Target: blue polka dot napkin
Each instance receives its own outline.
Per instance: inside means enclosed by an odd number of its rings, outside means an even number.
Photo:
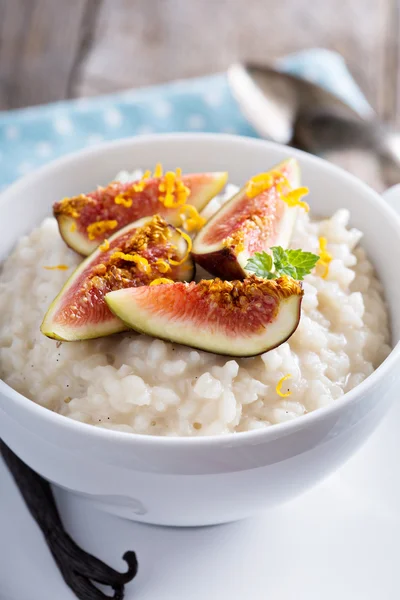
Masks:
[[[153,132],[198,131],[230,133],[258,137],[253,128],[248,124],[231,94],[224,73],[211,76],[182,81],[100,97],[74,100],[7,112],[0,112],[0,190],[21,176],[57,157],[105,141]],[[287,56],[277,61],[277,66],[283,71],[295,74],[322,85],[342,98],[362,114],[369,114],[373,111],[351,76],[341,56],[325,49],[312,49]]]

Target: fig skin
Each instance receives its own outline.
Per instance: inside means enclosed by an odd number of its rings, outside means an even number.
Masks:
[[[243,281],[202,280],[197,284],[193,282],[189,284],[176,283],[115,291],[107,294],[105,299],[111,311],[129,327],[143,334],[216,354],[239,357],[252,357],[266,352],[277,347],[289,339],[296,329],[300,319],[303,290],[300,282],[287,277],[282,277],[275,280],[264,280],[253,275]]]
[[[157,216],[144,218],[124,228],[108,239],[109,248],[99,248],[82,262],[68,280],[47,311],[41,326],[41,332],[50,338],[62,341],[76,341],[102,337],[126,330],[126,326],[110,312],[104,300],[105,293],[111,289],[118,289],[147,284],[154,279],[168,276],[174,279],[190,281],[194,276],[195,270],[194,263],[188,252],[188,243],[173,226],[167,224],[165,220]],[[132,254],[124,253],[129,247],[134,236],[138,234],[143,237],[144,232],[150,232],[150,237],[145,237],[147,245],[145,251],[132,250],[136,257],[148,256],[151,270],[147,272],[131,261],[112,257],[115,252],[129,258],[134,258]],[[165,260],[164,245],[154,237],[159,231],[169,233],[169,241],[174,247],[173,253],[179,261],[184,259],[181,265],[171,265],[167,275],[155,265],[155,259]]]
[[[114,234],[124,226],[141,218],[159,214],[174,226],[181,226],[180,210],[181,206],[174,208],[167,208],[159,200],[159,186],[161,178],[154,178],[148,179],[142,191],[134,191],[133,186],[138,185],[138,181],[129,183],[111,182],[107,187],[56,202],[53,207],[53,213],[58,223],[60,233],[66,244],[72,249],[84,256],[91,254],[102,241],[106,237]],[[221,192],[227,182],[228,174],[224,172],[212,172],[182,175],[182,182],[191,192],[187,199],[186,204],[193,206],[200,212],[214,196]],[[90,240],[86,227],[97,222],[106,223],[116,222],[107,230]],[[129,206],[114,202],[116,198],[123,195]]]
[[[246,277],[246,273],[239,263],[236,256],[229,247],[205,254],[198,254],[192,251],[192,256],[197,264],[210,273],[222,279],[230,280],[242,280]]]
[[[262,191],[254,198],[247,197],[247,183],[240,191],[221,207],[218,211],[201,230],[194,240],[192,253],[194,261],[214,276],[229,280],[244,279],[247,275],[245,268],[248,259],[256,252],[265,250],[274,245],[288,247],[298,211],[297,207],[290,207],[278,196],[275,183],[267,190]],[[246,216],[241,226],[233,231],[227,229],[226,235],[215,242],[207,242],[207,237],[209,238],[234,215],[233,208],[238,206]],[[293,187],[300,187],[300,172],[297,160],[289,159],[274,167],[272,171],[282,173]],[[254,217],[253,211],[254,201],[261,198],[262,193],[265,198],[265,206],[258,206],[258,210],[262,212],[261,216]],[[235,242],[231,235],[243,238],[242,249],[239,243]]]

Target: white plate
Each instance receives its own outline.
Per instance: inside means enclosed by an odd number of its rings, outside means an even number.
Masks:
[[[336,474],[321,485],[289,504],[264,513],[259,517],[223,526],[194,529],[178,529],[154,527],[121,520],[92,508],[88,502],[60,490],[55,491],[64,521],[69,531],[78,543],[116,568],[123,569],[125,565],[120,558],[126,549],[135,549],[139,559],[139,575],[126,589],[126,600],[397,600],[400,596],[399,560],[400,554],[400,404],[396,402],[389,414],[365,446]],[[0,460],[0,600],[72,600],[76,597],[65,586],[5,467]]]

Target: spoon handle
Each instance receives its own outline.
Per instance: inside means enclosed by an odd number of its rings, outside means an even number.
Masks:
[[[316,154],[320,154],[329,151],[353,149],[364,150],[372,153],[378,158],[383,178],[388,187],[400,182],[400,134],[388,128],[377,120],[357,120],[345,118],[334,114],[311,114],[305,115],[299,115],[294,127],[294,134],[291,142],[293,146]]]
[[[319,153],[332,150],[353,149],[355,148],[373,151],[377,151],[381,148],[383,135],[383,127],[378,123],[374,121],[354,120],[328,113],[322,114],[310,114],[300,114],[294,126],[294,132],[293,139],[294,145],[298,145],[315,153]]]

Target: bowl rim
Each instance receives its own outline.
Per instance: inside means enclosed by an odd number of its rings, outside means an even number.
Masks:
[[[317,422],[338,415],[348,406],[354,402],[391,373],[396,363],[400,363],[400,340],[379,367],[360,384],[342,396],[338,401],[289,421],[278,423],[264,429],[240,432],[199,436],[161,436],[112,430],[73,420],[36,403],[17,391],[0,379],[0,393],[17,404],[26,413],[48,422],[50,426],[68,430],[74,430],[76,434],[105,441],[115,441],[122,444],[139,444],[169,448],[175,448],[181,446],[236,446],[248,443],[255,444],[279,437],[286,436],[299,430],[313,426]],[[117,147],[140,145],[141,143],[176,142],[194,143],[200,139],[210,143],[222,141],[241,145],[243,150],[250,145],[283,151],[291,156],[298,157],[320,170],[331,173],[335,176],[354,185],[369,196],[396,226],[400,240],[400,217],[383,199],[379,194],[365,183],[343,169],[317,156],[273,142],[252,137],[215,133],[160,133],[134,136],[102,143],[96,146],[69,153],[44,165],[35,171],[21,178],[0,193],[0,205],[11,195],[17,194],[25,188],[33,185],[44,176],[49,176],[58,170],[83,158],[103,154]]]

